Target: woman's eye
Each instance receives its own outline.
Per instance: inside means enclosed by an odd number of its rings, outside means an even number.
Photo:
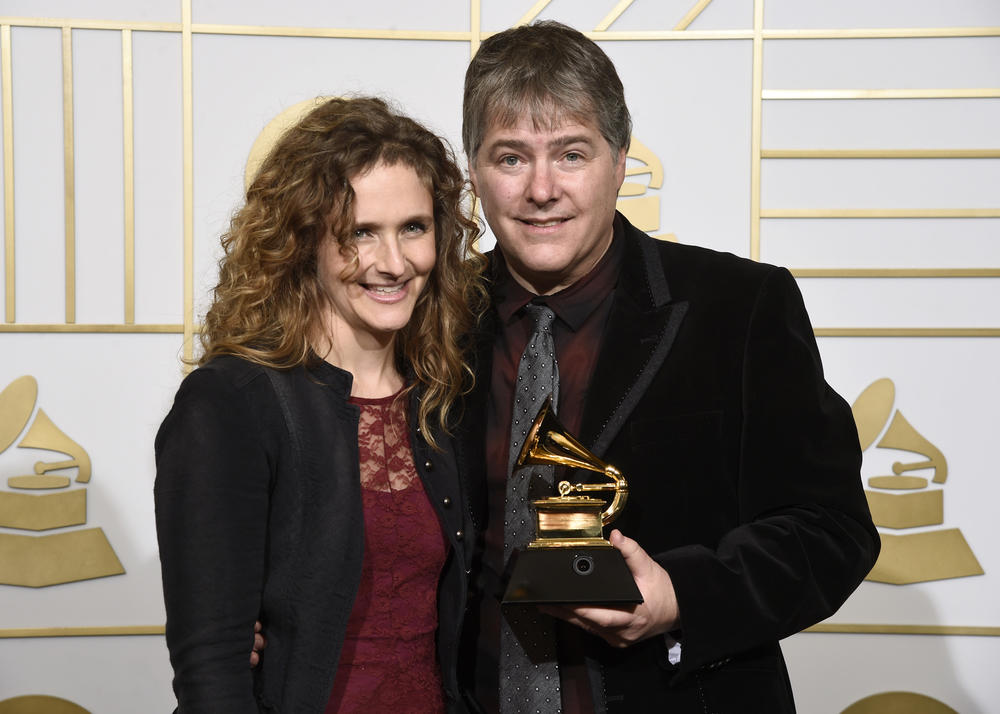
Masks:
[[[369,237],[371,234],[370,230],[363,228],[353,229],[352,236],[355,239],[361,239]]]
[[[419,222],[411,222],[405,226],[404,230],[408,233],[422,233],[426,231],[427,227],[423,223]]]

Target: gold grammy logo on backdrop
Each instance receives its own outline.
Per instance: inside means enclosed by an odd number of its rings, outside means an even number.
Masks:
[[[956,710],[938,700],[931,697],[913,692],[896,691],[880,693],[866,697],[843,710],[842,714],[890,714],[895,713],[904,714],[958,714]]]
[[[62,432],[42,409],[38,409],[33,422],[18,444],[18,448],[41,449],[59,453],[71,458],[36,462],[31,474],[10,476],[7,481],[8,490],[0,490],[0,528],[37,532],[86,525],[87,496],[86,485],[91,479],[91,461],[85,449]],[[41,535],[0,532],[0,584],[39,587],[120,574],[125,571],[101,528],[95,527]],[[0,394],[0,453],[5,452],[17,439],[31,418],[37,398],[38,386],[34,377],[22,376],[9,384]],[[63,472],[69,469],[76,469],[75,480]]]
[[[898,409],[894,413],[895,387],[891,379],[883,378],[874,382],[865,389],[852,406],[862,450],[867,453],[872,445],[877,449],[896,449],[920,455],[923,460],[892,463],[892,475],[877,475],[868,479],[869,488],[865,491],[876,526],[894,531],[939,526],[944,522],[943,487],[948,475],[947,461],[941,451],[914,428]],[[906,584],[984,574],[983,570],[958,527],[933,529],[898,534],[881,531],[882,549],[875,566],[866,579],[893,584]]]
[[[91,714],[88,710],[68,700],[58,697],[43,695],[24,695],[0,701],[0,714]]]
[[[658,194],[647,195],[647,189],[660,189],[663,184],[663,165],[653,152],[632,135],[630,147],[626,158],[631,161],[626,168],[626,177],[648,176],[648,184],[625,181],[619,191],[616,208],[638,229],[647,232],[660,230],[660,198]],[[676,242],[677,238],[673,233],[653,236],[658,239]]]

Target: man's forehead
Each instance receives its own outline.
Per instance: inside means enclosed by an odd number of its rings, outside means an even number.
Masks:
[[[488,123],[484,135],[484,144],[502,140],[513,135],[526,133],[538,135],[551,135],[553,139],[565,134],[581,135],[589,133],[598,138],[601,136],[599,129],[593,121],[586,117],[578,117],[567,113],[538,115],[538,113],[525,111],[519,114],[507,114],[495,117],[493,121]]]

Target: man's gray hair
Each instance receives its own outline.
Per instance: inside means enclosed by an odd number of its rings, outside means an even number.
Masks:
[[[554,21],[541,21],[529,25],[512,28],[491,36],[483,42],[466,71],[463,107],[463,145],[470,162],[474,164],[486,132],[493,126],[511,127],[523,116],[530,115],[535,128],[551,129],[569,119],[594,124],[615,152],[629,147],[632,127],[631,119],[624,97],[623,85],[611,60],[597,44],[575,29]]]

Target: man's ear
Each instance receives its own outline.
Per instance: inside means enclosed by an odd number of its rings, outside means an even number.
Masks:
[[[615,167],[616,185],[619,191],[625,179],[626,161],[627,153],[626,149],[623,148],[618,150],[618,155]]]
[[[468,165],[468,172],[470,183],[471,183],[474,195],[477,197],[479,196],[478,183],[478,179],[477,174],[475,168],[474,161],[469,160]]]

